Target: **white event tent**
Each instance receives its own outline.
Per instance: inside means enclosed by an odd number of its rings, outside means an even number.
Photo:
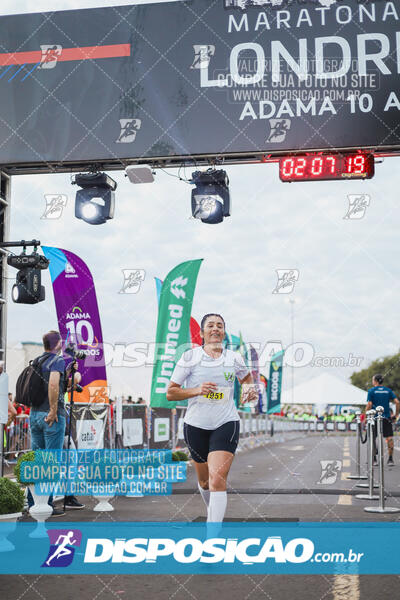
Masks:
[[[321,414],[327,405],[343,405],[358,406],[366,404],[367,392],[345,381],[325,372],[310,380],[302,383],[296,386],[292,389],[288,389],[283,392],[281,398],[281,404],[310,405],[315,405],[315,412]]]

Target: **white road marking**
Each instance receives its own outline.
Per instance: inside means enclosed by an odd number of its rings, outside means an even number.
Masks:
[[[358,575],[335,575],[334,578],[332,592],[332,600],[359,600],[360,596],[359,577]]]
[[[338,500],[338,504],[341,505],[352,505],[352,496],[350,495],[340,495]]]

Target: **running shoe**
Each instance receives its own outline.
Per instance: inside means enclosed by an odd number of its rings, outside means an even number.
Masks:
[[[85,505],[79,502],[75,496],[68,496],[67,498],[66,496],[65,508],[68,509],[82,509],[86,506]]]
[[[393,457],[391,456],[389,456],[387,463],[389,465],[394,466],[394,464]]]
[[[53,511],[51,516],[62,516],[66,514],[63,508],[59,508],[53,507]]]

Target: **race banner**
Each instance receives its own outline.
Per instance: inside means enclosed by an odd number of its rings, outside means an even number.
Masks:
[[[156,338],[156,353],[152,379],[150,407],[176,408],[177,402],[169,402],[166,398],[166,392],[175,364],[183,352],[190,347],[189,337],[190,321],[193,299],[199,270],[203,259],[183,262],[175,267],[167,276],[162,286],[159,305]]]
[[[249,365],[253,379],[254,384],[257,385],[258,395],[258,399],[255,404],[258,413],[262,413],[262,387],[260,379],[259,363],[259,359],[258,354],[256,350],[253,346],[250,346],[249,351]]]
[[[267,414],[279,412],[281,405],[281,393],[284,351],[280,351],[272,357],[270,365],[270,373],[267,392]]]
[[[301,150],[332,151],[338,149],[395,149],[400,147],[399,119],[400,111],[400,36],[398,30],[400,11],[398,1],[320,0],[301,1],[285,0],[185,0],[139,5],[1,16],[0,85],[2,97],[0,128],[0,164],[28,170],[36,167],[51,172],[60,165],[98,162],[116,165],[138,158],[180,160],[185,157],[232,156],[277,155]]]
[[[83,389],[82,393],[74,392],[74,401],[88,403],[108,403],[109,392],[107,382],[101,325],[94,283],[89,269],[83,260],[72,252],[53,247],[42,246],[43,253],[50,262],[49,268],[52,282],[58,320],[59,330],[63,340],[63,357],[70,362],[71,356],[65,352],[65,347],[72,343],[79,350],[83,350],[87,357],[83,360],[78,360],[78,369],[82,376],[81,385]]]
[[[158,303],[159,305],[160,300],[162,285],[162,280],[156,277],[155,276],[156,290]]]
[[[109,407],[100,405],[74,405],[71,427],[71,436],[73,443],[71,446],[79,450],[91,450],[107,448],[111,447],[110,443],[108,423],[109,413],[108,411]]]
[[[190,339],[193,346],[199,345],[200,347],[202,344],[202,339],[200,333],[200,326],[196,320],[192,316],[190,319]],[[163,282],[160,278],[155,278],[158,303],[160,302],[161,291]]]
[[[144,405],[123,405],[121,407],[122,411],[122,447],[137,448],[144,448],[147,444],[147,432],[146,427],[147,407]]]
[[[225,343],[227,347],[233,351],[237,351],[239,349],[240,343],[240,338],[234,334],[230,334],[226,333],[225,338]]]
[[[262,397],[262,408],[260,412],[262,413],[266,413],[267,411],[267,396],[268,384],[268,380],[266,376],[261,373],[260,374],[260,382],[263,386]]]
[[[226,333],[224,342],[229,349],[233,351],[238,351],[240,344],[240,338],[234,334],[230,334]],[[236,377],[235,379],[234,388],[234,398],[235,405],[238,409],[240,404],[241,387]]]

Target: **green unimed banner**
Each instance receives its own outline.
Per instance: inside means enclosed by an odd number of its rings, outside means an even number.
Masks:
[[[191,346],[187,344],[189,336],[190,319],[194,294],[199,270],[203,259],[183,262],[175,267],[166,277],[162,286],[159,307],[156,338],[156,353],[152,379],[150,406],[155,407],[174,408],[178,403],[166,400],[166,392],[175,364],[185,349]]]

